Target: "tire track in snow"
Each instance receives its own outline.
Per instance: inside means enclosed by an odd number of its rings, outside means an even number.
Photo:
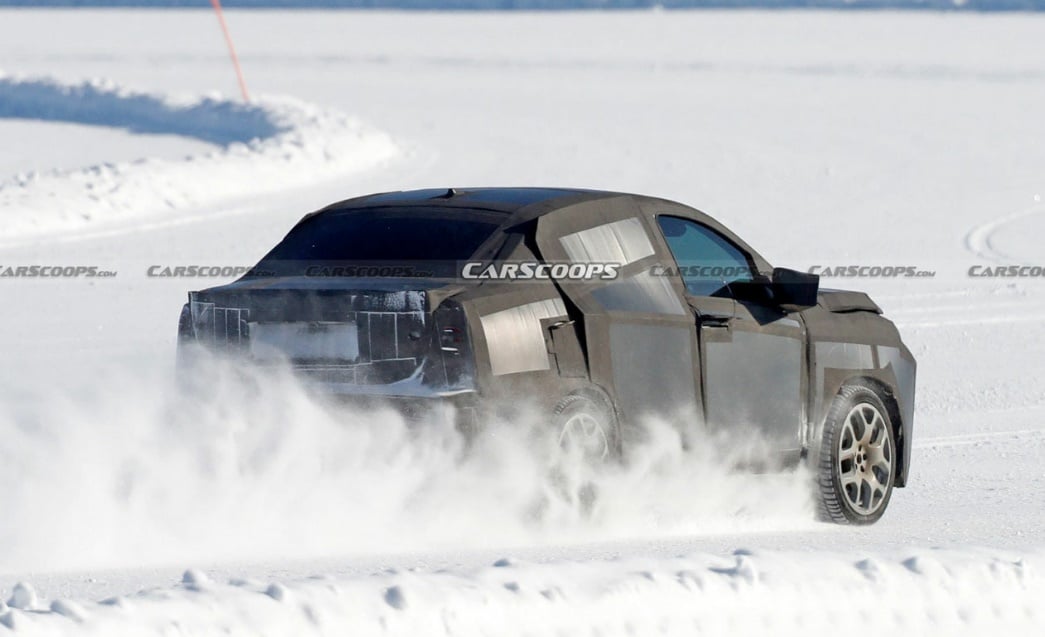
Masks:
[[[1016,440],[1027,441],[1040,441],[1045,440],[1045,430],[1035,429],[1023,429],[1008,431],[964,434],[916,439],[913,446],[914,449],[968,446],[998,441]]]
[[[1001,216],[974,227],[965,236],[965,247],[974,254],[982,258],[993,262],[1006,264],[1019,258],[1001,252],[993,244],[992,240],[997,232],[1006,225],[1045,211],[1045,205],[1041,201],[1040,195],[1035,195],[1035,204],[1026,208]]]
[[[894,320],[895,324],[901,328],[931,328],[1013,324],[1028,323],[1045,324],[1045,312],[1041,313],[1023,314],[1007,316],[973,316],[956,318],[916,320]]]

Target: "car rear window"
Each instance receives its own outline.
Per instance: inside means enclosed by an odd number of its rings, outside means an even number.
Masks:
[[[310,264],[336,264],[375,263],[413,265],[424,264],[439,265],[440,272],[448,267],[450,273],[457,263],[473,256],[482,243],[492,235],[504,218],[502,214],[470,210],[438,208],[379,208],[359,210],[323,212],[300,223],[258,264],[258,270],[285,274]]]

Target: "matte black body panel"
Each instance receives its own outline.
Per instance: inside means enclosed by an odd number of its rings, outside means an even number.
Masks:
[[[865,311],[877,314],[882,314],[881,308],[875,303],[870,298],[866,293],[840,290],[829,290],[821,289],[818,298],[819,304],[829,311],[840,313],[859,311]]]
[[[808,334],[809,359],[811,363],[808,430],[805,437],[807,442],[817,441],[832,400],[844,384],[859,379],[872,381],[880,387],[883,401],[892,413],[900,461],[896,478],[896,486],[905,486],[909,472],[914,411],[916,363],[914,357],[902,341],[894,323],[871,311],[848,311],[841,313],[828,310],[822,305],[802,312]],[[810,449],[819,448],[810,444]]]

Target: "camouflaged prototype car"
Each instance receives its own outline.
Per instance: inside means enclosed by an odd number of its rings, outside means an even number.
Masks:
[[[306,216],[245,276],[230,284],[190,293],[179,324],[181,361],[190,348],[202,345],[257,364],[288,360],[304,381],[336,394],[392,401],[408,412],[453,404],[462,430],[475,434],[488,411],[525,403],[546,411],[564,441],[579,441],[590,456],[605,458],[626,453],[630,429],[647,417],[661,418],[695,432],[738,432],[758,438],[784,463],[809,462],[816,473],[821,516],[841,523],[870,523],[881,517],[894,487],[904,487],[909,472],[916,364],[894,326],[864,293],[818,289],[817,276],[774,267],[737,236],[701,211],[664,199],[619,193],[549,188],[477,188],[384,193],[345,200]]]

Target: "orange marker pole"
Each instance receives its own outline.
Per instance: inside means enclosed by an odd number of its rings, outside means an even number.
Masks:
[[[215,10],[229,50],[230,56],[236,72],[238,82],[244,101],[249,102],[250,100],[244,77],[233,42],[224,17],[220,0],[211,0],[211,4]]]

